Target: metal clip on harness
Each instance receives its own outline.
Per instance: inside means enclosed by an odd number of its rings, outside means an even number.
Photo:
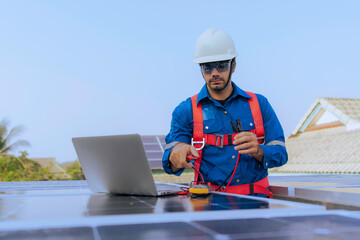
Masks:
[[[198,150],[202,150],[204,148],[205,144],[205,139],[204,137],[202,141],[194,141],[192,137],[191,139],[191,145],[195,147],[197,151]],[[197,148],[193,145],[195,144],[201,144],[203,145],[199,148]]]

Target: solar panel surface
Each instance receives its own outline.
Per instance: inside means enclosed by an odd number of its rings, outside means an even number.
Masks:
[[[275,200],[225,194],[213,194],[206,197],[194,198],[190,196],[172,196],[159,198],[139,196],[114,196],[90,193],[85,181],[67,181],[62,182],[0,183],[0,188],[2,192],[0,196],[0,239],[150,239],[312,239],[336,239],[359,235],[360,220],[355,217],[342,216],[328,213],[323,207]]]
[[[272,192],[280,198],[289,200],[296,199],[319,202],[331,209],[337,209],[360,210],[360,175],[356,174],[309,174],[305,175],[298,175],[270,176],[269,179],[271,187],[270,188]]]
[[[151,169],[162,169],[162,158],[166,145],[165,140],[165,136],[141,136],[141,137],[144,147],[149,163]]]

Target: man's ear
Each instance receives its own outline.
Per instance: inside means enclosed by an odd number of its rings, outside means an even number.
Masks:
[[[236,66],[236,62],[234,60],[232,63],[232,73],[234,73]]]

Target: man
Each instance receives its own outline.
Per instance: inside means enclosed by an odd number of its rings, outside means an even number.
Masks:
[[[165,171],[170,174],[180,175],[187,168],[195,167],[195,184],[204,183],[211,184],[213,190],[248,195],[273,197],[268,188],[267,169],[280,166],[286,163],[288,158],[285,146],[284,134],[280,123],[270,104],[264,96],[243,91],[230,79],[236,68],[236,59],[237,53],[232,38],[226,33],[220,30],[211,29],[204,32],[198,39],[196,44],[194,61],[200,65],[201,71],[205,84],[198,95],[183,101],[173,112],[170,132],[166,137],[167,146],[163,158],[163,166]]]

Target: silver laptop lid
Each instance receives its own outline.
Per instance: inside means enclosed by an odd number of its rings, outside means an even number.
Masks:
[[[124,135],[74,138],[72,140],[78,157],[86,178],[89,188],[94,192],[101,192],[121,194],[142,195],[147,195],[156,196],[157,192],[153,177],[147,159],[140,135],[136,134]]]

